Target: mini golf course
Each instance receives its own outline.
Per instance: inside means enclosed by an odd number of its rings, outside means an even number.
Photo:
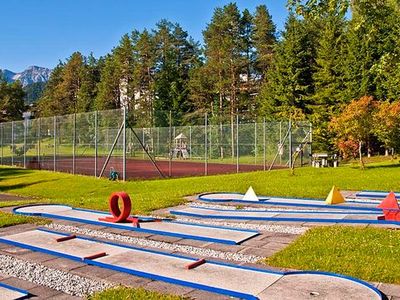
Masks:
[[[0,299],[11,299],[15,300],[22,299],[26,298],[28,296],[28,292],[24,290],[2,283],[0,283]]]
[[[2,237],[0,242],[77,261],[125,273],[195,288],[244,299],[286,299],[295,297],[297,299],[306,299],[310,297],[310,293],[326,299],[383,299],[381,292],[365,282],[352,278],[335,274],[319,272],[291,272],[285,273],[245,267],[190,257],[137,248],[75,236],[47,230],[41,229]]]
[[[41,228],[0,237],[0,242],[13,246],[123,273],[244,299],[385,299],[384,295],[375,287],[361,280],[339,274],[313,271],[282,272],[227,263],[194,256],[188,256],[135,246],[131,246],[75,234]],[[181,209],[171,209],[170,213],[198,219],[242,220],[308,223],[354,223],[388,225],[396,226],[400,225],[398,204],[394,193],[389,193],[383,201],[351,199],[345,199],[334,186],[325,201],[308,199],[292,198],[257,197],[252,189],[244,195],[233,193],[209,193],[198,196],[198,201],[209,203],[215,202],[227,204],[224,208],[206,207],[191,205]],[[109,198],[110,213],[74,208],[65,205],[51,204],[29,205],[13,208],[15,214],[35,216],[89,224],[160,235],[218,243],[230,244],[234,247],[259,235],[259,231],[234,228],[135,216],[131,216],[131,200],[125,192],[115,192]],[[259,209],[232,209],[239,203],[250,203]],[[10,287],[6,293],[22,292]],[[19,299],[10,294],[7,299]]]

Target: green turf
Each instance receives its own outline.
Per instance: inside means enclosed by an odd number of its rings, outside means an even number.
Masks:
[[[16,215],[10,213],[2,212],[0,210],[0,228],[16,225],[21,224],[30,223],[38,225],[42,225],[50,223],[50,221],[42,218],[36,217],[31,217]]]
[[[325,168],[318,169],[309,167],[297,169],[294,176],[287,170],[274,170],[270,172],[259,172],[201,177],[196,177],[173,179],[148,180],[123,182],[114,182],[87,176],[76,176],[64,173],[60,173],[4,167],[0,167],[0,192],[39,197],[48,201],[69,204],[76,206],[97,209],[107,210],[107,196],[114,191],[127,191],[131,196],[135,212],[147,213],[152,210],[179,204],[184,201],[181,197],[201,192],[218,191],[245,192],[251,184],[259,195],[325,198],[334,184],[342,189],[355,190],[371,189],[376,190],[400,190],[400,181],[392,179],[397,178],[400,168],[400,164],[387,162],[368,166],[366,170],[361,170],[357,167]]]
[[[400,231],[375,228],[361,228],[345,226],[315,227],[286,248],[265,261],[268,265],[288,268],[292,268],[306,270],[320,270],[338,273],[352,276],[369,281],[375,281],[400,284]]]
[[[88,300],[108,300],[112,299],[119,300],[127,299],[148,300],[177,300],[190,299],[182,297],[171,295],[161,294],[157,292],[150,291],[140,288],[134,288],[118,287],[116,288],[109,289],[102,292],[95,293],[94,295],[88,297]]]

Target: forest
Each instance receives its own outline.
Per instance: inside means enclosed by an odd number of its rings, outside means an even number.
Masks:
[[[400,6],[398,0],[289,0],[286,5],[289,12],[283,31],[278,32],[267,7],[261,4],[254,11],[240,10],[234,2],[215,9],[212,18],[204,28],[202,41],[195,41],[179,24],[166,20],[160,20],[153,29],[135,30],[122,36],[118,44],[107,55],[98,58],[75,52],[56,66],[35,109],[36,116],[49,116],[126,107],[135,126],[168,126],[171,110],[173,125],[197,124],[207,112],[211,123],[230,123],[238,114],[243,121],[278,120],[309,120],[313,125],[314,149],[322,151],[340,150],[344,156],[356,156],[362,153],[393,153],[400,148],[398,138],[400,130]]]

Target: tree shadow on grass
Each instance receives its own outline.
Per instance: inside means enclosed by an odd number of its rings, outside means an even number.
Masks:
[[[400,164],[391,164],[389,165],[374,165],[370,166],[366,165],[365,168],[367,170],[372,169],[370,170],[375,169],[380,169],[378,168],[387,169],[391,169],[400,168]]]
[[[29,174],[33,172],[32,170],[23,169],[19,168],[0,168],[0,180],[4,179],[6,176],[7,178],[14,177],[18,177]]]
[[[11,185],[4,186],[0,186],[0,192],[6,192],[12,190],[16,190],[28,187],[34,185],[43,183],[48,182],[57,181],[60,179],[54,179],[50,180],[41,180],[33,182],[27,183],[22,183]]]

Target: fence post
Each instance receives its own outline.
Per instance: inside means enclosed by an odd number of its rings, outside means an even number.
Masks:
[[[291,169],[292,167],[292,123],[290,118],[288,123],[289,129],[289,138],[288,136],[289,142],[289,165]]]
[[[283,149],[282,140],[282,121],[280,121],[279,124],[279,147],[277,148]],[[279,157],[280,165],[282,165],[282,154],[279,153]]]
[[[145,130],[143,126],[142,129],[142,144],[145,145],[146,145],[145,140],[145,133],[144,129]],[[145,151],[142,150],[143,158],[144,160],[145,156]]]
[[[193,158],[192,157],[192,128],[193,127],[189,126],[189,159]]]
[[[123,181],[126,181],[126,108],[124,105],[123,110],[123,130],[122,134],[123,142],[123,163]]]
[[[57,123],[56,125],[57,119],[56,121],[56,116],[54,116],[53,119],[53,131],[54,139],[53,143],[54,141],[53,158],[53,170],[56,171],[56,127]]]
[[[38,137],[37,152],[38,168],[41,169],[40,164],[40,162],[41,158],[40,160],[41,146],[41,122],[42,118],[39,118],[38,121],[38,134],[37,132]]]
[[[310,136],[309,140],[310,144],[310,155],[312,158],[312,149],[313,135],[312,136],[313,132],[312,124],[310,121]]]
[[[263,121],[263,169],[265,172],[266,168],[266,121],[264,116]]]
[[[169,114],[169,154],[168,152],[169,158],[169,177],[173,176],[172,175],[172,111],[170,111]]]
[[[27,130],[28,122],[25,118],[24,120],[24,124],[23,122],[24,128],[24,140],[23,138],[24,142],[23,149],[24,153],[23,158],[23,167],[26,168],[26,153],[27,149],[26,146]]]
[[[204,160],[205,166],[205,176],[209,175],[208,174],[208,115],[209,114],[205,113],[205,122],[204,131],[205,141],[204,139],[205,144],[204,148],[205,154],[204,153],[205,162]]]
[[[4,124],[0,123],[0,131],[1,129],[0,133],[1,135],[0,140],[1,146],[0,144],[1,148],[1,160],[0,164],[3,165],[3,125]]]
[[[73,116],[73,138],[72,159],[73,157],[72,166],[72,173],[75,174],[75,170],[76,156],[75,158],[76,152],[76,113],[74,113]]]
[[[11,131],[11,164],[13,167],[14,163],[14,121],[12,121],[11,126],[12,126]]]
[[[255,161],[255,165],[257,165],[257,124],[258,123],[254,122],[254,149]]]
[[[95,121],[94,128],[94,140],[95,150],[94,165],[95,163],[94,169],[95,177],[97,177],[97,168],[98,150],[98,112],[96,109],[95,114],[95,118],[94,123]]]
[[[236,153],[237,151],[236,155],[237,159],[236,158],[237,172],[238,174],[239,170],[239,116],[237,113],[236,118]]]

